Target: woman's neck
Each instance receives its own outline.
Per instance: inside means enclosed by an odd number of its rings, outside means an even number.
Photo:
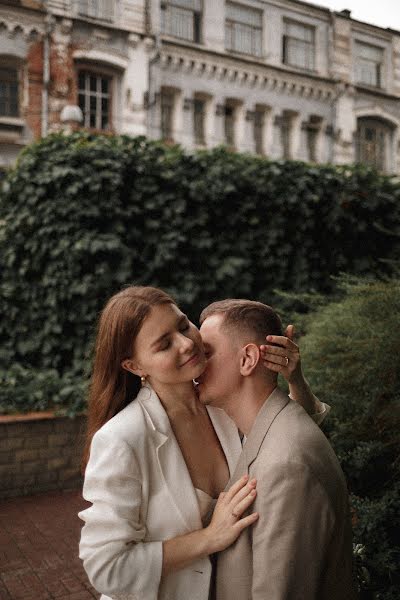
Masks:
[[[181,384],[167,385],[163,386],[159,385],[152,387],[157,394],[170,420],[179,415],[195,415],[200,412],[204,412],[204,408],[199,401],[195,389],[193,382],[186,382]]]

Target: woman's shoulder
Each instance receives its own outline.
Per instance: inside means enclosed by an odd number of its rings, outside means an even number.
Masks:
[[[147,428],[145,416],[141,405],[135,398],[123,409],[103,425],[96,433],[94,437],[104,439],[123,442],[131,444],[132,440],[139,440],[145,433]]]

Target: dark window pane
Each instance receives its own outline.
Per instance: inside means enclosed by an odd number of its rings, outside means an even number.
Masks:
[[[85,96],[83,94],[79,94],[78,97],[78,102],[79,106],[84,113],[85,110]]]
[[[96,113],[92,113],[91,111],[90,116],[90,126],[91,128],[95,128],[96,126]]]
[[[109,80],[107,79],[102,78],[101,83],[101,89],[102,93],[108,94]]]
[[[78,86],[80,90],[84,90],[85,88],[85,74],[82,72],[80,72],[78,78]]]
[[[92,92],[96,92],[97,90],[97,77],[92,75],[90,77],[90,91]]]

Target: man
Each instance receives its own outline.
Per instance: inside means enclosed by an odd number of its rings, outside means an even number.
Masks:
[[[277,373],[265,369],[260,358],[260,344],[264,344],[266,335],[281,336],[281,321],[271,308],[261,303],[244,300],[227,300],[211,304],[201,314],[201,332],[208,360],[206,371],[199,379],[199,394],[201,401],[223,409],[229,414],[245,437],[242,455],[228,486],[246,472],[257,479],[257,495],[253,509],[260,514],[254,527],[243,532],[236,542],[218,557],[216,573],[216,600],[348,600],[353,597],[351,527],[348,509],[348,496],[344,477],[336,457],[324,434],[300,406],[277,388]],[[275,347],[275,364],[287,365],[288,358],[284,347]]]

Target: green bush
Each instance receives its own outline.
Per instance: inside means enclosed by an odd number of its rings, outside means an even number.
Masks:
[[[143,138],[79,135],[53,135],[27,148],[6,178],[0,200],[0,348],[0,366],[4,371],[14,365],[22,390],[25,373],[30,370],[32,381],[51,371],[76,382],[77,390],[90,354],[96,317],[105,300],[126,283],[151,284],[168,289],[194,320],[211,300],[233,296],[254,297],[274,304],[274,289],[329,292],[333,286],[331,276],[342,270],[358,273],[390,271],[390,263],[380,261],[392,257],[395,238],[386,232],[400,222],[400,189],[394,180],[363,168],[312,166],[297,162],[271,162],[256,157],[231,153],[223,149],[189,154],[176,147],[168,148]],[[44,406],[45,402],[26,395],[26,410]],[[22,409],[22,400],[10,398],[2,410]]]
[[[301,340],[302,354],[308,377],[315,392],[334,407],[326,426],[327,433],[343,467],[349,483],[353,512],[355,542],[365,547],[360,564],[370,573],[370,582],[367,578],[363,584],[364,598],[369,598],[368,591],[373,592],[376,600],[394,600],[400,597],[400,479],[400,436],[400,357],[398,335],[400,316],[400,279],[381,281],[342,278],[340,285],[342,296],[309,315],[306,320],[307,333]]]

